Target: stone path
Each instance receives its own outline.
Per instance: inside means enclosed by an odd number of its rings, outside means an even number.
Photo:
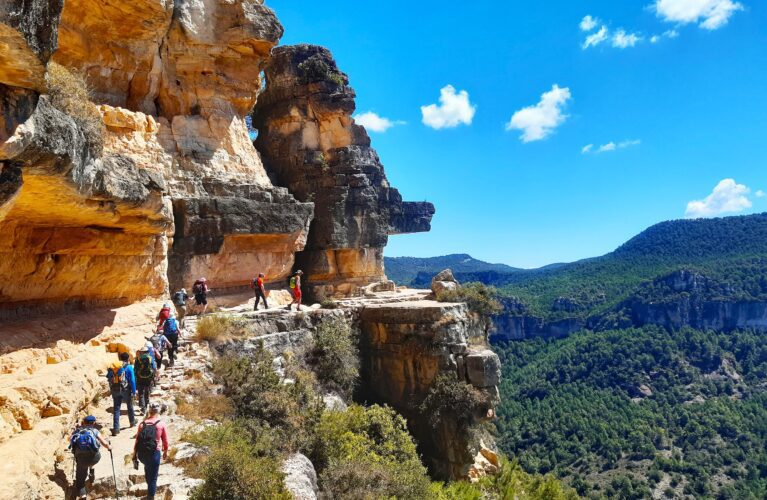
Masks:
[[[189,491],[201,481],[185,477],[183,470],[175,464],[189,456],[191,445],[180,441],[181,435],[195,424],[175,413],[176,407],[175,401],[184,388],[195,382],[192,373],[208,371],[206,365],[211,355],[206,346],[193,342],[192,338],[197,322],[197,317],[188,317],[186,321],[186,329],[180,337],[178,354],[174,367],[161,370],[161,376],[150,397],[150,401],[160,403],[163,407],[161,418],[168,427],[173,462],[161,464],[156,500],[183,500],[188,498]],[[131,461],[132,452],[137,428],[129,428],[127,414],[124,405],[121,420],[121,433],[117,436],[108,436],[112,418],[111,409],[112,405],[111,398],[105,397],[99,403],[95,414],[104,427],[103,431],[112,444],[116,481],[120,498],[140,498],[146,496],[147,488],[143,472],[143,465],[139,463],[139,470],[135,470]],[[96,466],[96,480],[88,495],[89,499],[115,498],[115,483],[112,473],[112,464],[109,453],[103,450],[101,462]],[[137,423],[144,417],[138,412]]]

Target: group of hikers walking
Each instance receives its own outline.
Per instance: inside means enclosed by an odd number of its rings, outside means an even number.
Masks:
[[[130,429],[137,426],[134,398],[136,399],[143,418],[136,431],[132,457],[134,468],[139,469],[139,462],[143,464],[147,486],[147,499],[153,500],[156,492],[160,463],[167,458],[169,438],[167,428],[160,418],[161,404],[150,402],[151,391],[160,379],[160,367],[170,368],[174,366],[179,346],[179,336],[184,326],[190,297],[184,288],[172,295],[173,306],[165,302],[156,317],[157,325],[144,345],[136,351],[132,362],[129,352],[118,353],[118,361],[109,367],[106,374],[113,403],[112,437],[119,435],[122,406],[126,406]],[[109,451],[116,491],[117,487],[111,443],[103,437],[96,426],[96,417],[88,415],[70,436],[69,447],[73,451],[75,464],[74,481],[75,499],[87,496],[86,483],[95,481],[95,465],[101,460],[101,447]],[[194,312],[198,315],[206,314],[208,302],[207,298],[211,291],[206,278],[201,278],[193,284]],[[254,310],[258,310],[259,303],[263,301],[264,309],[268,309],[265,273],[260,273],[250,282],[255,294]],[[286,309],[291,310],[294,303],[301,311],[301,278],[304,272],[297,270],[290,278],[288,283],[292,300]],[[167,363],[163,364],[166,351],[168,355]]]

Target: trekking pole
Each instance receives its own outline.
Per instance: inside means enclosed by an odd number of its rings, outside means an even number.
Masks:
[[[115,496],[118,500],[120,499],[116,478],[114,463],[113,454],[111,449],[109,450],[113,474],[113,479],[115,490]]]

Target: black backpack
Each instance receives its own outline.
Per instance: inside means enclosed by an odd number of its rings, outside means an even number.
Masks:
[[[141,425],[141,429],[138,435],[136,449],[138,456],[145,458],[150,458],[157,449],[157,424],[161,421],[157,420],[156,422],[150,423],[145,421]]]
[[[154,369],[152,365],[152,361],[151,355],[147,353],[143,354],[138,358],[136,372],[136,377],[140,380],[145,382],[153,380],[155,374]]]

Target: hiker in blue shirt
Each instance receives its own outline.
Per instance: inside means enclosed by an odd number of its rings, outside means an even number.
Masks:
[[[111,452],[111,445],[103,438],[95,427],[96,418],[90,415],[85,417],[81,425],[75,430],[70,438],[70,448],[73,453],[76,466],[74,483],[75,493],[77,498],[85,497],[87,495],[86,484],[86,480],[92,484],[95,479],[95,472],[94,467],[100,460],[101,456],[99,451],[102,446]]]
[[[135,427],[136,421],[133,404],[133,399],[136,393],[136,381],[133,367],[130,363],[130,355],[126,352],[122,352],[119,356],[120,361],[112,365],[107,372],[107,376],[113,401],[114,418],[113,422],[112,435],[115,436],[120,433],[120,418],[122,403],[125,402],[127,406],[130,427]]]

